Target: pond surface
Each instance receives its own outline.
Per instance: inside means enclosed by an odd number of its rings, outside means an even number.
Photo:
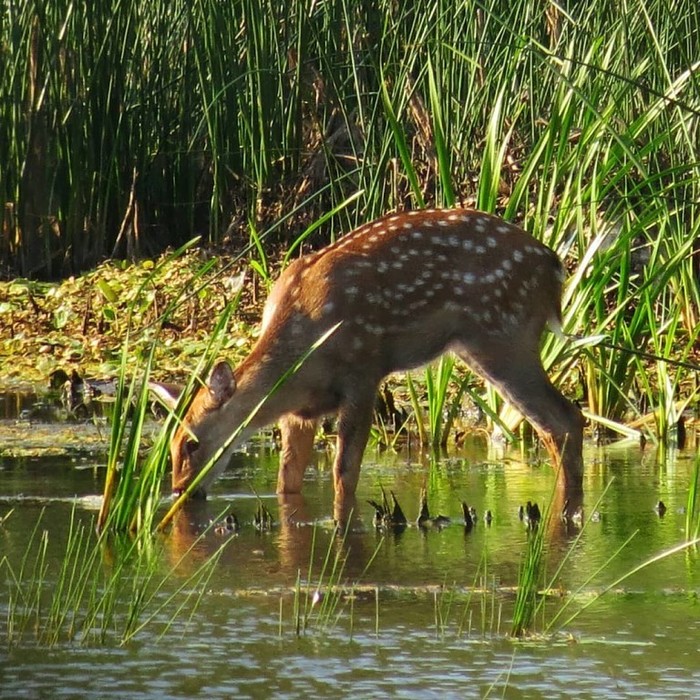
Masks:
[[[622,445],[586,451],[585,504],[588,515],[606,489],[594,521],[587,525],[536,622],[535,631],[542,632],[564,602],[574,600],[552,633],[514,641],[509,636],[518,571],[529,536],[517,509],[528,500],[544,505],[553,493],[553,472],[527,452],[497,450],[479,439],[441,459],[367,449],[351,530],[343,537],[333,532],[329,455],[319,454],[318,467],[308,472],[304,496],[281,504],[275,494],[276,454],[265,446],[237,454],[206,502],[180,514],[171,532],[155,541],[153,566],[163,577],[180,562],[153,599],[153,619],[129,641],[121,646],[118,620],[102,642],[59,641],[56,645],[38,644],[30,627],[20,640],[8,645],[11,571],[19,571],[37,521],[48,534],[45,580],[57,582],[72,512],[91,524],[103,483],[107,428],[93,423],[54,426],[24,415],[18,420],[6,410],[0,423],[0,516],[15,508],[0,529],[0,558],[7,557],[0,581],[0,698],[71,697],[167,698],[172,697],[390,697],[421,698],[602,696],[607,697],[699,697],[700,567],[695,551],[679,552],[633,575],[562,627],[564,619],[593,600],[596,593],[641,562],[683,541],[684,512],[695,451],[675,452],[660,459],[654,450]],[[453,519],[445,529],[422,530],[412,525],[400,533],[377,533],[368,499],[381,500],[381,487],[395,493],[409,521],[418,515],[421,489],[426,487],[430,510]],[[181,585],[225,543],[219,562],[204,587],[194,616],[188,607],[173,619]],[[581,530],[554,521],[547,533],[547,571],[553,574]],[[319,612],[335,600],[324,560],[342,561],[334,578],[355,593],[339,597],[336,607],[324,616]],[[461,501],[494,515],[490,527],[482,519],[468,532],[462,519]],[[260,532],[252,525],[259,505],[257,493],[276,521],[270,532]],[[236,535],[205,528],[233,510],[241,526]],[[295,602],[311,611],[306,631],[295,612]],[[105,567],[112,566],[119,553],[104,551]],[[653,510],[660,499],[668,508],[662,519]],[[632,542],[606,565],[623,543],[633,535]],[[310,600],[318,587],[321,599],[312,608]],[[173,593],[176,597],[162,610],[155,609]]]

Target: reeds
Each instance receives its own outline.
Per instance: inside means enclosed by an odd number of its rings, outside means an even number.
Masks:
[[[700,502],[699,498],[700,480],[700,453],[696,455],[689,485],[686,508],[685,529],[686,541],[697,540],[700,536]]]
[[[301,569],[298,573],[294,590],[293,609],[293,619],[295,634],[301,636],[312,630],[319,633],[323,633],[335,628],[344,616],[347,621],[350,638],[352,638],[354,626],[354,606],[357,587],[370,568],[384,541],[379,541],[359,577],[351,583],[345,582],[345,568],[350,551],[347,545],[349,525],[342,531],[339,525],[335,527],[318,575],[314,570],[314,562],[319,528],[314,525],[308,568],[303,578]],[[280,598],[279,619],[279,636],[283,635],[283,598]],[[375,631],[379,628],[379,592],[375,591],[376,614],[375,619]]]
[[[7,600],[0,636],[6,648],[31,643],[46,647],[67,643],[85,645],[126,644],[148,627],[150,634],[164,635],[184,613],[194,614],[211,575],[228,540],[192,573],[179,582],[173,591],[174,574],[189,557],[192,550],[206,533],[202,533],[172,566],[163,570],[160,544],[147,532],[130,539],[95,534],[94,519],[84,520],[73,507],[66,542],[61,552],[56,552],[50,533],[42,527],[43,512],[37,520],[19,564],[14,566],[7,557],[0,558],[0,570],[6,582]],[[49,562],[61,562],[57,570],[52,570]]]
[[[602,417],[608,426],[653,414],[656,423],[646,436],[666,442],[678,418],[678,402],[693,398],[688,368],[644,360],[621,348],[646,351],[666,360],[690,358],[700,324],[700,293],[697,286],[700,170],[696,150],[700,119],[696,53],[700,22],[693,0],[662,2],[587,0],[570,9],[519,2],[399,3],[272,3],[246,0],[99,4],[61,0],[6,4],[0,39],[9,72],[0,85],[0,158],[4,164],[0,261],[27,275],[52,275],[83,268],[105,254],[138,255],[144,243],[161,246],[188,240],[194,230],[213,240],[252,233],[258,272],[268,281],[270,249],[260,246],[269,230],[288,244],[313,220],[324,221],[323,230],[307,228],[314,246],[384,211],[434,204],[476,206],[518,221],[562,255],[571,274],[565,292],[565,331],[585,339],[574,346],[550,338],[543,350],[561,384],[587,400],[590,417]],[[492,394],[486,403],[497,413],[501,402]],[[296,213],[279,226],[280,210]]]
[[[171,414],[157,437],[146,458],[142,458],[144,430],[151,400],[149,389],[149,381],[158,344],[157,330],[143,361],[139,364],[133,364],[130,343],[130,333],[128,329],[122,347],[122,357],[114,404],[103,499],[97,523],[99,532],[108,529],[114,532],[153,531],[156,513],[161,501],[162,482],[167,464],[170,435],[178,418],[176,414]],[[181,403],[183,407],[194,389],[198,377],[205,372],[221,348],[232,310],[237,303],[237,297],[221,313],[209,338],[208,343],[183,392]],[[158,327],[167,322],[173,310],[193,293],[196,293],[197,283],[211,267],[210,262],[204,264],[190,281],[173,299],[157,320]],[[150,278],[157,272],[157,266],[135,293],[130,309],[141,303],[141,295],[148,286]],[[176,258],[185,249],[178,249],[171,257]],[[127,329],[131,328],[128,318]]]

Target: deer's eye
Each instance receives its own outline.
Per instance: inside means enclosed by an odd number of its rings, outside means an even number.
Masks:
[[[192,455],[199,447],[199,442],[192,438],[188,438],[183,445],[183,451],[186,456]]]

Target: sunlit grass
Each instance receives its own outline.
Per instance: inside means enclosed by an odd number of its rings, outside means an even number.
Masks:
[[[700,454],[696,454],[694,464],[690,479],[686,507],[685,530],[685,535],[687,540],[697,540],[700,535],[700,501],[699,497],[700,493]]]
[[[180,244],[198,232],[214,243],[241,235],[251,243],[251,265],[267,287],[271,281],[273,242],[285,241],[286,262],[310,245],[316,246],[383,212],[427,205],[472,205],[519,222],[560,254],[570,274],[564,292],[564,329],[579,342],[547,336],[543,348],[545,364],[566,394],[581,401],[602,433],[654,415],[637,429],[662,445],[673,441],[682,410],[697,398],[694,357],[698,339],[700,299],[698,284],[700,95],[697,80],[698,15],[694,2],[632,1],[589,0],[565,10],[526,2],[374,3],[370,12],[359,3],[177,2],[95,4],[46,1],[8,4],[0,36],[8,71],[0,86],[0,155],[3,163],[1,260],[27,275],[59,275],[59,262],[82,269],[107,254],[139,256],[153,245]],[[125,338],[99,530],[116,532],[153,531],[158,514],[173,415],[146,459],[142,452],[153,353],[135,362],[133,344]],[[519,421],[494,394],[457,375],[448,358],[419,378],[412,376],[406,384],[423,444],[444,445],[464,391],[509,434]],[[61,601],[75,600],[79,579],[69,563],[79,558],[89,570],[85,541],[76,535],[62,574]],[[10,578],[42,580],[47,542],[37,530],[32,552]],[[11,624],[24,635],[39,615],[37,591],[30,588]],[[213,327],[211,350],[191,370],[191,391],[221,344],[231,309]],[[686,540],[698,536],[697,470],[688,497]],[[440,630],[455,608],[447,593],[434,602]],[[70,602],[51,605],[49,628],[63,627]],[[538,587],[538,543],[529,537],[531,584]],[[531,592],[520,601],[531,610]]]
[[[148,634],[164,634],[184,615],[194,614],[228,539],[192,573],[178,581],[176,573],[208,530],[202,533],[174,564],[163,568],[162,544],[144,532],[132,538],[118,538],[107,533],[95,534],[94,518],[82,519],[74,506],[71,516],[64,549],[57,551],[52,534],[43,528],[43,512],[37,520],[20,561],[14,564],[6,557],[0,558],[0,570],[5,581],[7,599],[0,628],[0,637],[7,649],[32,643],[46,648],[69,643],[84,645],[125,645],[148,628]],[[50,562],[56,562],[57,570],[53,570]]]
[[[153,531],[154,520],[161,501],[162,482],[167,464],[170,435],[177,417],[171,414],[144,459],[143,452],[143,437],[151,399],[149,381],[158,344],[157,333],[144,360],[135,365],[130,350],[130,336],[128,332],[122,347],[122,359],[112,415],[112,421],[103,498],[97,524],[99,530],[119,532]],[[233,300],[219,317],[209,338],[208,343],[183,392],[183,405],[196,386],[197,379],[212,363],[224,342],[229,319],[237,300]],[[158,320],[159,325],[166,323],[172,310],[196,288],[197,281],[212,264],[207,262],[188,286],[175,296]],[[140,304],[140,296],[147,287],[150,280],[146,279],[135,295],[133,304]],[[173,252],[173,258],[181,253],[183,249]]]
[[[544,360],[568,394],[587,403],[588,413],[606,420],[600,432],[653,411],[657,421],[645,436],[663,443],[672,438],[679,401],[688,400],[692,368],[642,360],[620,348],[648,351],[664,359],[692,359],[700,315],[697,252],[700,170],[696,150],[700,121],[696,50],[699,17],[692,0],[680,0],[670,13],[666,2],[587,0],[567,10],[524,2],[392,3],[379,0],[370,11],[350,0],[333,3],[182,2],[93,6],[47,0],[11,5],[9,20],[0,25],[0,42],[8,58],[8,77],[0,85],[0,156],[4,165],[2,255],[23,274],[56,275],[59,260],[83,269],[105,254],[137,256],[152,246],[182,243],[198,232],[211,242],[249,240],[251,264],[267,287],[279,242],[295,256],[303,243],[317,246],[386,211],[425,206],[475,206],[518,222],[561,254],[571,275],[565,290],[565,331],[597,342],[570,344],[547,339]],[[494,392],[479,395],[496,414],[502,406]],[[512,431],[518,419],[509,415],[503,423]]]

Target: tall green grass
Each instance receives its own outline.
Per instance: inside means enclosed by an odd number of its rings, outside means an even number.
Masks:
[[[700,484],[700,454],[697,454],[695,459],[690,481],[689,485],[686,509],[685,534],[687,540],[697,540],[700,536],[700,500],[699,496]]]
[[[152,532],[156,515],[161,503],[162,482],[168,460],[170,435],[178,418],[175,414],[170,415],[147,455],[143,457],[144,430],[151,400],[149,382],[159,341],[156,328],[150,348],[141,362],[134,363],[130,337],[131,317],[126,322],[127,330],[121,351],[121,366],[118,378],[114,404],[102,505],[97,522],[98,531],[108,530],[121,533],[143,531]],[[183,390],[181,404],[185,404],[197,385],[198,377],[205,373],[223,345],[229,318],[237,302],[237,297],[225,307],[211,333],[207,345]],[[158,329],[167,323],[173,311],[196,292],[198,284],[211,268],[212,260],[199,267],[192,279],[172,299],[157,320]],[[141,296],[148,287],[151,279],[159,271],[157,266],[135,293],[129,313],[141,303]],[[164,267],[184,251],[187,246],[176,251],[163,262]]]
[[[0,48],[7,70],[0,87],[0,157],[2,161],[0,262],[25,275],[53,276],[88,266],[105,254],[136,255],[189,240],[194,233],[244,249],[252,232],[261,232],[255,255],[264,277],[273,244],[288,243],[330,211],[337,211],[304,241],[314,247],[383,212],[426,204],[477,206],[517,221],[561,254],[571,275],[565,291],[565,330],[584,339],[575,344],[548,339],[544,358],[562,386],[586,403],[589,416],[610,428],[653,412],[655,423],[647,438],[668,441],[683,403],[693,399],[689,369],[642,359],[619,348],[647,351],[664,358],[692,360],[700,314],[698,285],[700,89],[696,77],[700,17],[693,0],[585,1],[570,5],[465,0],[433,3],[341,0],[335,3],[274,3],[258,0],[91,3],[86,0],[14,0],[4,4]],[[481,397],[493,413],[501,410],[500,400],[493,394]],[[518,420],[506,415],[510,430]]]
[[[545,607],[552,591],[560,590],[560,578],[568,563],[576,554],[590,522],[590,517],[580,524],[580,530],[556,565],[551,573],[547,572],[549,539],[555,530],[552,526],[552,521],[556,516],[552,509],[552,500],[547,506],[542,520],[536,528],[528,530],[528,536],[518,577],[516,596],[511,625],[511,636],[517,638],[540,633],[549,634],[566,629],[579,616],[626,580],[664,559],[697,546],[697,514],[695,505],[697,486],[695,481],[689,486],[688,505],[691,509],[686,525],[686,539],[649,557],[611,581],[602,585],[594,596],[589,596],[583,604],[578,603],[594,581],[605,578],[608,570],[623,551],[637,535],[638,531],[633,532],[611,555],[589,574],[576,590],[572,591],[553,606],[556,610],[545,616]],[[594,514],[604,500],[612,482],[609,482],[589,512]],[[697,478],[697,464],[692,480]]]
[[[37,520],[20,561],[14,564],[7,556],[0,557],[0,566],[7,594],[7,603],[0,626],[0,637],[6,649],[31,644],[48,647],[69,643],[84,645],[127,644],[147,628],[149,634],[165,635],[182,614],[194,614],[227,541],[188,576],[178,580],[176,573],[203,537],[204,533],[169,568],[162,568],[162,546],[145,531],[133,538],[116,538],[106,533],[95,535],[94,518],[86,519],[74,508],[71,515],[65,544],[59,552],[51,534],[43,528],[43,513]]]

